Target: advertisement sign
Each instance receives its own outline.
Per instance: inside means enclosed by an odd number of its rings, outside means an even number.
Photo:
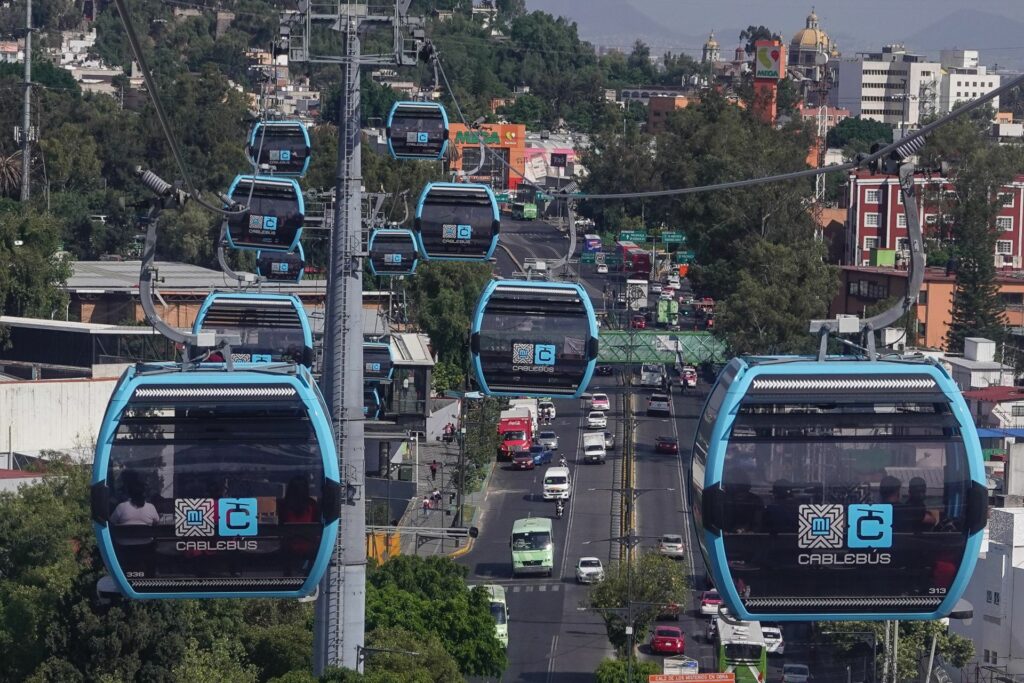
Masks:
[[[692,673],[688,674],[650,674],[648,677],[648,683],[685,683],[692,682],[715,683],[735,683],[735,675],[732,673]]]
[[[550,159],[550,166],[558,168],[565,168],[567,165],[568,155],[564,153],[552,153]]]
[[[755,79],[766,79],[781,80],[783,73],[783,46],[775,41],[757,41],[755,57]]]

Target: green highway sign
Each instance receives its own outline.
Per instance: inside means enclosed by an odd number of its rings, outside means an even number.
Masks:
[[[596,263],[596,252],[585,252],[581,254],[580,263]]]
[[[661,239],[664,244],[680,244],[685,242],[685,238],[682,232],[665,232],[661,234]]]
[[[685,250],[676,252],[675,257],[675,262],[681,264],[687,264],[693,262],[695,259],[695,254],[693,251]]]
[[[620,265],[622,262],[621,256],[614,254],[607,254],[605,257],[605,263],[609,265]]]
[[[495,195],[496,201],[500,203],[507,203],[511,201],[510,194],[508,193],[499,193]]]
[[[647,233],[644,231],[632,231],[624,230],[619,232],[619,240],[624,241],[643,242],[647,241]]]

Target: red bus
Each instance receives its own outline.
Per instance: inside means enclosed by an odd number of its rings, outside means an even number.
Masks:
[[[649,279],[651,269],[650,254],[631,241],[617,241],[615,254],[621,259],[620,270],[625,273],[630,274],[638,278]]]

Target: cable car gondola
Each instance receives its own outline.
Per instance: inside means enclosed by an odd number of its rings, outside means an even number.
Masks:
[[[480,184],[428,183],[421,194],[417,205],[414,224],[419,252],[428,260],[460,260],[477,261],[490,259],[498,242],[500,227],[499,211],[495,196],[490,187]]]
[[[303,278],[305,267],[305,257],[301,242],[293,252],[268,251],[259,251],[256,256],[257,274],[269,280],[283,282],[297,283]]]
[[[247,207],[246,211],[227,215],[227,242],[233,248],[259,250],[295,251],[298,245],[304,218],[304,201],[300,187],[295,179],[245,175],[238,175],[227,192],[234,206]]]
[[[739,619],[765,621],[931,619],[949,615],[966,586],[977,558],[987,515],[987,494],[981,451],[975,426],[956,384],[941,367],[925,360],[810,359],[792,358],[735,358],[722,371],[705,405],[696,433],[691,470],[691,506],[702,554],[731,613]]]
[[[211,332],[222,334],[238,334],[240,342],[231,346],[232,360],[236,362],[270,363],[279,362],[292,362],[311,367],[313,355],[312,333],[308,317],[299,299],[293,295],[214,292],[207,296],[195,320],[192,333]]]
[[[594,309],[586,292],[580,284],[518,281],[491,281],[483,292],[477,305],[472,326],[471,351],[477,380],[484,394],[506,396],[579,397],[585,391],[593,373],[598,353],[598,331]]]
[[[246,149],[250,162],[255,166],[269,166],[275,175],[280,175],[301,177],[305,175],[311,159],[311,144],[306,126],[301,121],[261,121],[256,123],[251,130]]]
[[[439,104],[431,102],[400,101],[394,103],[389,113],[386,125],[386,134],[389,153],[396,159],[412,159],[435,160],[442,158],[447,148],[449,132],[449,121],[444,107]]]
[[[129,367],[116,386],[102,423],[94,462],[90,511],[102,556],[113,581],[130,598],[301,597],[313,593],[328,564],[337,536],[340,489],[339,472],[329,413],[308,369],[292,365],[293,372],[238,370],[227,373],[221,365],[183,372],[173,364]]]
[[[414,273],[418,262],[418,254],[416,240],[411,230],[403,229],[388,229],[375,229],[370,236],[368,246],[370,271],[374,275],[383,276],[408,275]]]
[[[394,368],[390,344],[377,342],[363,342],[364,381],[371,382],[379,382],[391,380]]]

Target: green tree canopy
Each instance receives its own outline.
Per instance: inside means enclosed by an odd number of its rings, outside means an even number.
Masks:
[[[885,123],[857,116],[845,119],[828,131],[826,138],[826,145],[831,148],[842,148],[849,153],[867,152],[875,142],[882,142],[888,144],[892,139],[892,127]]]

